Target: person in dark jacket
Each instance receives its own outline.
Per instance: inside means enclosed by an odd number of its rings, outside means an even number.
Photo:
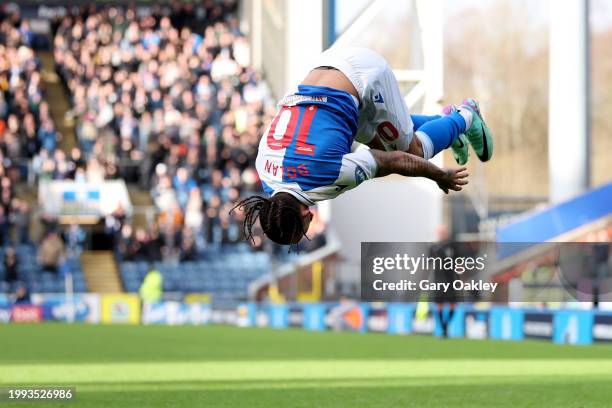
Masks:
[[[12,283],[18,281],[17,268],[17,259],[15,249],[11,247],[8,247],[5,252],[4,265],[6,273],[6,279],[8,283]]]

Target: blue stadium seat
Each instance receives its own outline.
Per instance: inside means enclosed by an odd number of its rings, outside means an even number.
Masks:
[[[249,284],[258,277],[269,272],[271,264],[269,254],[262,252],[252,252],[248,244],[241,243],[236,245],[228,245],[218,248],[210,246],[199,260],[175,264],[156,263],[152,266],[162,272],[164,291],[203,292],[209,293],[216,299],[234,300],[246,298]],[[133,292],[137,291],[144,277],[150,267],[147,262],[121,262],[119,267],[125,290]]]
[[[36,252],[36,248],[32,245],[19,245],[14,248],[18,257],[17,272],[20,281],[24,282],[32,293],[39,292],[51,293],[52,292],[64,292],[65,288],[64,277],[48,272],[43,272],[41,266],[37,263]],[[87,288],[79,258],[71,258],[66,261],[69,269],[72,273],[74,289],[77,292],[86,292]],[[14,290],[4,281],[5,277],[4,268],[2,265],[0,275],[0,282],[2,290]],[[4,254],[1,250],[0,253],[3,258]]]

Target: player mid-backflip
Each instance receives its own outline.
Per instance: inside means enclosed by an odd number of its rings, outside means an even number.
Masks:
[[[321,200],[331,199],[369,179],[394,174],[432,179],[447,194],[449,190],[460,191],[467,182],[466,168],[442,169],[427,161],[441,151],[450,147],[457,162],[463,166],[467,161],[469,143],[481,161],[488,161],[492,157],[493,145],[490,131],[484,122],[477,101],[468,98],[459,106],[452,105],[445,108],[442,114],[433,116],[411,115],[403,99],[397,82],[387,62],[380,55],[368,49],[352,47],[326,50],[312,66],[311,71],[297,88],[286,95],[278,104],[280,109],[261,138],[256,165],[264,190],[271,198],[253,196],[242,201],[236,206],[245,210],[244,228],[247,239],[252,237],[252,228],[258,217],[265,235],[278,244],[293,244],[299,242],[307,230],[313,215],[308,208]],[[350,152],[354,140],[370,147]]]

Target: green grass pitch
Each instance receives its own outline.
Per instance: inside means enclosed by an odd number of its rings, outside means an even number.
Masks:
[[[545,341],[503,342],[454,339],[442,340],[429,337],[347,333],[317,333],[298,330],[245,329],[230,327],[112,326],[43,324],[39,325],[0,325],[0,385],[76,385],[76,401],[68,403],[36,403],[46,407],[334,407],[529,407],[612,407],[612,345],[598,345],[583,347],[553,345]],[[19,402],[2,406],[26,406]]]

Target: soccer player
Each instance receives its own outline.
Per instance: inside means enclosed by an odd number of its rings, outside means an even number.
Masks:
[[[310,72],[298,87],[287,94],[278,104],[280,109],[261,138],[256,165],[264,190],[271,198],[253,196],[242,201],[235,207],[245,210],[244,228],[247,239],[252,239],[252,228],[258,217],[265,235],[274,242],[288,245],[298,243],[305,234],[312,218],[309,208],[318,201],[331,199],[367,180],[392,174],[414,177],[425,177],[435,181],[444,192],[460,191],[467,182],[466,168],[442,169],[427,161],[443,150],[450,147],[457,162],[463,166],[468,160],[468,143],[482,162],[491,159],[493,145],[490,131],[484,122],[475,99],[467,99],[459,106],[450,106],[444,109],[442,115],[429,116],[411,115],[403,99],[397,82],[388,64],[380,55],[366,48],[350,47],[325,51],[313,65]],[[350,150],[354,141],[367,145],[371,149]]]

